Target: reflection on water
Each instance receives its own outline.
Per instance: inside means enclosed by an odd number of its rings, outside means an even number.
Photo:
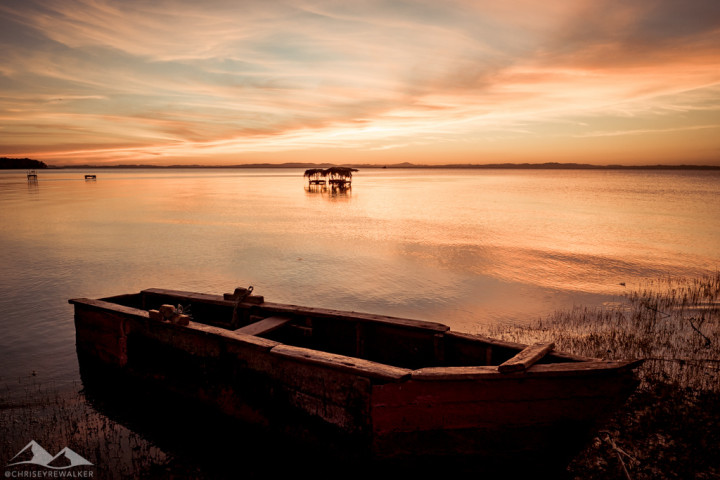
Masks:
[[[311,196],[319,196],[326,199],[333,200],[349,200],[352,195],[352,186],[340,186],[332,185],[328,186],[323,184],[311,184],[304,187],[306,193]]]
[[[530,322],[558,308],[612,301],[642,279],[668,275],[693,275],[716,269],[720,263],[720,180],[718,172],[606,171],[512,171],[364,169],[353,175],[353,189],[309,188],[301,170],[164,169],[160,170],[44,170],[37,183],[28,183],[24,172],[0,172],[0,263],[4,272],[0,276],[0,358],[3,384],[16,384],[18,378],[30,377],[67,383],[77,379],[72,314],[67,298],[107,296],[155,287],[212,293],[230,292],[237,286],[255,285],[256,293],[271,301],[441,321],[460,331],[475,332],[481,324]],[[98,173],[96,181],[84,181],[86,173]]]
[[[38,186],[39,188],[37,174],[32,174],[28,173],[27,175],[27,179],[28,191],[31,192],[37,192]]]

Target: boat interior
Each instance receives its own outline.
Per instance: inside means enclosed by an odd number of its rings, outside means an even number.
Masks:
[[[450,331],[449,327],[440,323],[360,313],[264,302],[264,298],[249,296],[239,299],[236,294],[214,295],[159,289],[148,289],[137,293],[104,298],[103,301],[142,310],[158,309],[163,305],[181,306],[183,311],[191,316],[191,321],[239,333],[268,339],[284,344],[411,369],[442,366],[482,366],[499,365],[514,357],[528,346],[464,333]],[[550,352],[536,363],[583,362],[589,359],[560,352]]]

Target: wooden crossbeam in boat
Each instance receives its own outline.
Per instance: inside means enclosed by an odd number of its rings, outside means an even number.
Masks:
[[[290,322],[292,319],[288,317],[280,316],[273,316],[245,326],[233,331],[239,333],[256,336],[268,333],[277,329]]]
[[[501,373],[507,373],[523,371],[530,367],[541,359],[554,348],[554,343],[548,343],[546,344],[537,344],[527,347],[510,359],[498,366],[498,371]]]

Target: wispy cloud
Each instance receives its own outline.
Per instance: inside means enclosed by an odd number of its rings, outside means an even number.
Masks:
[[[543,135],[567,140],[583,153],[579,138],[633,136],[641,144],[645,133],[667,130],[678,132],[716,128],[707,116],[720,114],[720,55],[720,4],[703,0],[644,0],[629,3],[616,0],[567,2],[415,1],[330,2],[317,0],[265,2],[207,1],[9,0],[0,4],[0,47],[4,51],[0,69],[0,153],[32,156],[59,162],[138,162],[143,159],[208,163],[251,152],[289,152],[300,157],[328,149],[409,156],[426,148],[443,149],[453,161],[469,161],[487,151],[485,142],[503,137],[508,155],[535,155],[527,160],[546,160],[553,151],[527,148]],[[675,152],[710,151],[719,145],[685,145],[679,136]],[[649,141],[643,162],[659,154]],[[719,161],[698,153],[697,161]]]
[[[633,130],[629,129],[612,131],[604,131],[590,132],[583,134],[577,135],[577,137],[606,137],[632,135],[658,134],[667,133],[672,133],[686,131],[711,129],[712,130],[720,130],[720,124],[712,124],[708,125],[697,125],[685,127],[662,128],[656,129],[637,129]]]

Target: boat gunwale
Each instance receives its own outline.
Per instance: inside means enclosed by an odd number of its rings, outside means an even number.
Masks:
[[[262,349],[269,350],[282,343],[260,337],[235,332],[221,327],[217,327],[197,322],[191,322],[186,326],[164,322],[158,322],[151,319],[149,315],[148,311],[125,306],[104,300],[100,300],[85,298],[68,299],[68,303],[75,305],[82,305],[91,309],[104,312],[109,311],[128,316],[135,319],[147,322],[148,325],[158,325],[163,328],[183,330],[188,329],[208,335],[214,335],[222,337],[228,340],[251,345]]]
[[[392,365],[346,355],[333,354],[325,351],[294,346],[259,337],[236,332],[220,327],[212,326],[197,322],[191,322],[186,326],[150,320],[148,311],[122,305],[108,301],[85,298],[75,298],[67,300],[71,305],[88,307],[94,310],[117,313],[141,320],[148,325],[155,324],[164,328],[187,329],[209,335],[219,336],[231,341],[245,344],[274,353],[283,358],[312,364],[317,366],[349,371],[380,381],[399,383],[410,380],[423,381],[460,381],[509,379],[523,377],[540,377],[573,376],[608,373],[635,369],[643,360],[602,360],[576,356],[562,352],[552,352],[551,355],[572,361],[544,364],[536,364],[521,372],[507,373],[499,373],[497,365],[425,367],[417,369],[406,369]],[[527,345],[490,339],[482,336],[449,331],[449,326],[427,322],[431,325],[441,325],[445,328],[441,334],[492,345],[522,350]],[[306,308],[301,311],[312,316],[315,309],[324,312],[329,317],[338,317],[334,312],[347,313],[341,317],[355,319],[355,312],[350,313],[330,310]],[[396,324],[393,317],[370,315],[370,321],[382,321],[393,325],[408,326],[404,323]],[[233,301],[222,301],[226,304],[235,305]]]
[[[413,370],[355,357],[333,353],[285,344],[280,344],[270,349],[271,353],[286,359],[321,367],[326,367],[336,370],[344,371],[360,375],[375,381],[380,381],[386,383],[402,383],[411,377]]]
[[[496,366],[472,366],[426,367],[412,371],[411,379],[417,381],[446,381],[469,380],[483,380],[500,379],[569,376],[578,376],[610,374],[625,370],[629,371],[639,366],[644,360],[594,360],[596,361],[570,362],[543,364],[536,364],[523,371],[508,373],[500,373]]]
[[[289,304],[266,302],[259,304],[248,302],[239,302],[232,300],[225,300],[223,295],[217,295],[152,288],[141,290],[140,294],[164,295],[209,303],[214,305],[232,307],[238,306],[242,308],[251,310],[253,313],[260,312],[272,314],[284,314],[303,315],[321,318],[342,318],[355,321],[373,322],[389,324],[410,328],[435,331],[439,333],[447,332],[451,328],[446,325],[436,322],[360,312],[348,311]]]

